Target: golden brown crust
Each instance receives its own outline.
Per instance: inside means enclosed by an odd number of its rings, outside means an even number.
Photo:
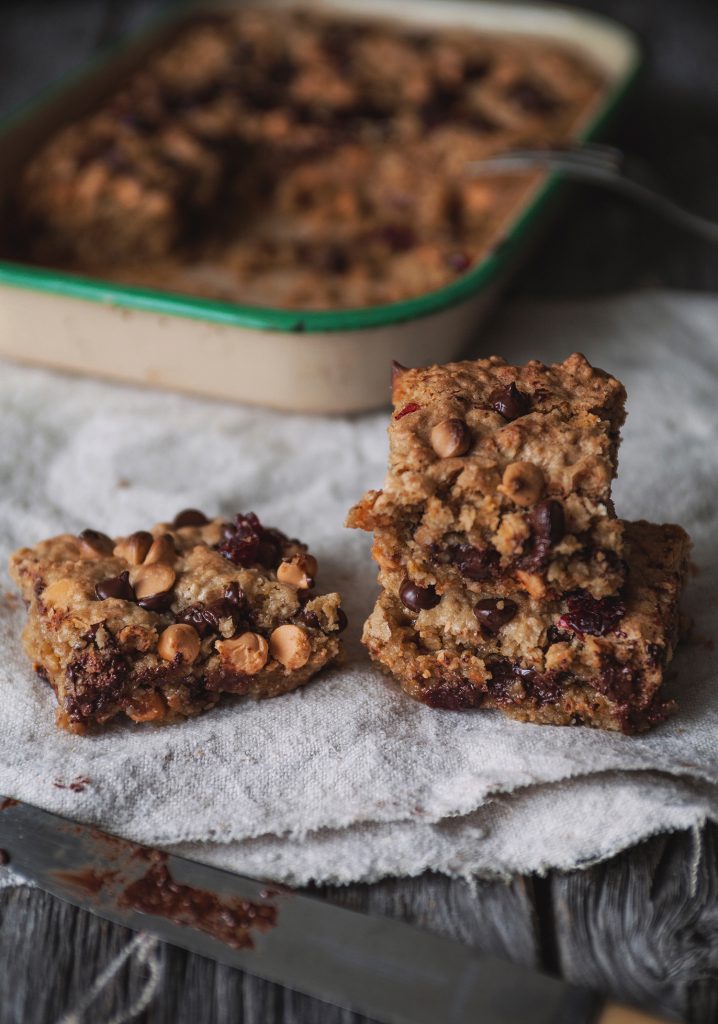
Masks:
[[[339,634],[345,623],[338,594],[317,595],[277,579],[277,567],[306,551],[303,545],[263,526],[253,517],[238,516],[234,521],[219,519],[191,525],[160,523],[150,531],[156,543],[140,545],[146,553],[144,563],[133,564],[136,547],[125,539],[93,538],[94,548],[81,536],[62,535],[14,553],[9,568],[29,607],[24,643],[34,666],[54,687],[60,707],[59,722],[77,732],[103,724],[120,712],[137,721],[165,721],[198,713],[216,703],[222,691],[260,698],[276,696],[302,685],[340,653]],[[290,669],[266,653],[261,663],[238,665],[222,655],[228,639],[253,631],[268,653],[274,631],[291,622],[307,658]],[[160,583],[142,589],[148,577]]]

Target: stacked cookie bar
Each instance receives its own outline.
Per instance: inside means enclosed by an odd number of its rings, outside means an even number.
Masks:
[[[560,364],[511,367],[499,358],[409,370],[395,366],[388,475],[383,491],[371,491],[350,511],[348,525],[375,532],[373,554],[379,566],[380,597],[363,631],[370,655],[393,674],[411,696],[439,708],[499,708],[514,717],[539,723],[580,724],[629,732],[642,730],[661,720],[671,708],[662,695],[663,672],[678,639],[678,603],[687,570],[689,541],[681,527],[622,522],[615,517],[611,496],[626,394],[621,384],[576,353]]]

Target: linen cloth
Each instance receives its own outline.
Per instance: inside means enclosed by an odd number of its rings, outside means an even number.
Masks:
[[[346,418],[309,418],[89,380],[0,363],[0,555],[3,575],[10,551],[56,533],[90,526],[112,534],[127,534],[193,505],[211,514],[254,510],[261,519],[307,541],[320,564],[319,586],[341,591],[349,618],[346,661],[295,693],[259,704],[231,697],[205,716],[165,728],[117,722],[102,735],[81,738],[55,730],[53,693],[31,670],[19,643],[25,610],[12,596],[0,598],[0,792],[146,843],[165,846],[202,860],[284,882],[375,880],[389,874],[415,875],[429,868],[457,875],[504,875],[590,864],[659,831],[693,827],[718,816],[718,659],[714,647],[718,568],[718,299],[649,291],[597,302],[517,305],[500,313],[475,346],[475,355],[499,353],[511,361],[557,361],[576,349],[626,383],[629,399],[615,498],[619,516],[681,523],[692,534],[699,573],[691,580],[685,605],[696,626],[671,666],[670,693],[680,700],[680,713],[655,731],[638,737],[517,723],[494,712],[439,712],[415,703],[370,664],[358,637],[377,590],[369,537],[342,527],[345,512],[367,487],[381,486],[385,468],[387,411]],[[13,589],[4,575],[0,591]]]

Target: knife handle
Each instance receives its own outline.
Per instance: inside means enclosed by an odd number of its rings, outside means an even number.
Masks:
[[[596,1024],[670,1024],[666,1019],[634,1010],[630,1008],[617,1004],[606,1004]]]

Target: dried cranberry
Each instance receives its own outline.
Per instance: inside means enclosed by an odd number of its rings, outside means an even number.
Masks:
[[[570,629],[581,635],[585,634],[597,636],[602,636],[613,630],[625,614],[625,604],[618,598],[612,597],[597,599],[584,590],[579,590],[567,596],[567,612],[560,617],[557,624],[560,629]]]
[[[404,406],[400,411],[395,414],[394,419],[398,420],[409,414],[413,413],[421,407],[417,403],[411,402]]]
[[[173,528],[177,529],[190,526],[201,526],[206,525],[209,521],[207,517],[200,511],[196,509],[184,509],[177,514],[173,522]]]
[[[125,571],[114,577],[108,578],[97,583],[95,587],[95,593],[98,600],[115,599],[135,602],[135,593],[129,581],[129,572]]]
[[[498,558],[498,553],[493,549],[481,549],[467,544],[459,546],[452,551],[453,560],[462,576],[476,582],[485,581],[493,576]]]
[[[530,409],[530,401],[529,396],[519,390],[514,382],[496,389],[489,395],[488,401],[491,407],[508,421],[512,421],[528,413]]]
[[[516,603],[509,599],[503,598],[485,598],[478,601],[474,608],[474,613],[481,627],[494,636],[514,618],[518,609]]]
[[[440,603],[440,598],[437,594],[433,586],[427,587],[422,587],[412,581],[407,577],[402,583],[399,589],[399,595],[404,606],[413,611],[418,612],[422,610],[430,610]]]
[[[447,261],[450,267],[457,273],[464,273],[471,265],[471,258],[465,252],[450,252],[447,257]]]
[[[286,536],[278,530],[263,527],[257,516],[253,512],[246,515],[238,514],[233,523],[225,523],[222,530],[223,539],[217,547],[217,551],[230,561],[246,568],[256,563],[273,570],[281,561],[283,545],[288,542]]]

